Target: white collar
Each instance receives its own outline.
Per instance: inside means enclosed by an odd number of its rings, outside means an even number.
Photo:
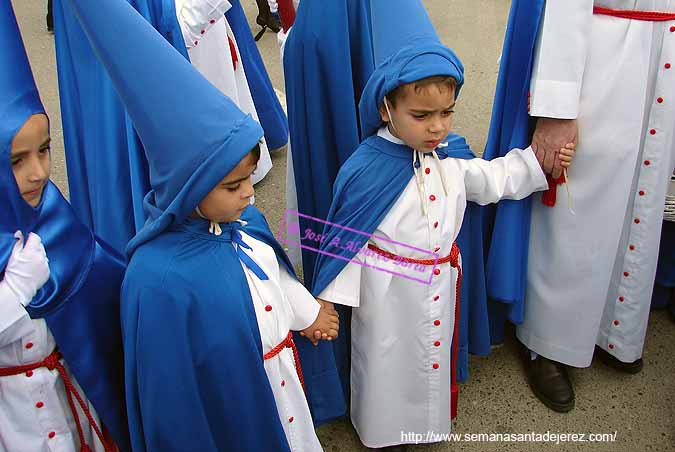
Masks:
[[[405,144],[405,142],[399,138],[395,137],[389,130],[387,125],[383,125],[378,131],[376,135],[388,141],[392,142],[396,144]]]

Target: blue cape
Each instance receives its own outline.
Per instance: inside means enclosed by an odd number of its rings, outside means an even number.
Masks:
[[[288,143],[288,121],[274,89],[247,21],[239,0],[229,0],[232,6],[225,14],[227,20],[235,37],[245,70],[248,83],[259,120],[263,128],[266,141],[270,150],[281,148]]]
[[[138,247],[131,258],[122,291],[122,320],[125,351],[127,403],[134,451],[225,451],[229,450],[288,451],[288,445],[264,366],[262,345],[249,288],[238,257],[229,239],[233,223],[224,224],[221,237],[208,234],[208,222],[201,219],[187,219],[182,223],[173,225],[158,237]],[[273,247],[281,263],[293,274],[292,267],[271,233],[262,215],[251,205],[241,217],[250,223],[243,230]]]
[[[505,37],[488,139],[483,156],[487,161],[502,156],[514,147],[525,148],[531,144],[532,126],[528,111],[528,95],[536,41],[545,0],[513,0]],[[519,201],[505,200],[484,209],[485,246],[487,250],[486,283],[489,298],[491,337],[493,343],[503,343],[505,319],[517,324],[523,322],[531,209],[531,197]]]
[[[0,206],[0,276],[1,278],[15,242],[14,231],[21,230],[25,237],[32,231],[40,236],[49,259],[50,278],[26,307],[31,318],[44,318],[54,336],[60,350],[74,375],[122,451],[130,450],[125,409],[123,401],[123,362],[119,318],[119,289],[124,272],[123,258],[102,241],[98,240],[87,227],[76,218],[70,206],[55,186],[49,181],[45,187],[39,205],[34,208],[25,202],[17,186],[10,162],[11,142],[30,116],[44,112],[33,78],[10,1],[0,0],[0,58],[3,67],[11,67],[13,71],[4,71],[0,78]]]

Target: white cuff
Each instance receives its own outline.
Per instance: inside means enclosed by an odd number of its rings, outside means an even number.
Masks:
[[[199,44],[198,43],[209,29],[211,27],[220,20],[224,20],[224,14],[232,7],[228,0],[186,0],[182,7],[177,12],[177,16],[183,35],[186,46],[189,49]]]
[[[550,80],[537,80],[532,83],[530,89],[530,116],[563,119],[577,119],[579,111],[580,84],[575,82],[565,82]]]

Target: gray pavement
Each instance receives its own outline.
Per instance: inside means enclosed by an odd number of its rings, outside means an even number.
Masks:
[[[587,450],[610,451],[675,451],[675,325],[664,312],[652,313],[644,355],[645,367],[640,374],[631,376],[618,374],[600,363],[594,363],[592,368],[571,371],[577,395],[577,407],[569,414],[557,414],[544,407],[532,394],[525,382],[514,341],[511,337],[504,346],[495,349],[490,357],[471,357],[469,382],[461,387],[459,417],[453,426],[453,432],[463,434],[586,433],[609,433],[616,434],[616,441],[584,442],[556,442],[454,441],[410,447],[417,451],[568,451]],[[467,80],[456,110],[455,130],[466,136],[474,149],[480,152],[485,144],[500,51],[510,2],[506,0],[424,0],[443,42],[454,48],[465,64]],[[66,194],[67,187],[52,36],[46,33],[44,20],[46,0],[13,0],[36,78],[52,124],[53,152],[53,179]],[[285,149],[273,154],[274,168],[263,182],[256,186],[256,205],[263,210],[273,228],[278,226],[285,204]],[[319,427],[319,435],[326,451],[365,451],[350,425],[345,421]],[[283,92],[283,79],[275,34],[266,33],[259,46],[275,88]],[[241,0],[250,22],[254,24],[256,9],[254,0]]]

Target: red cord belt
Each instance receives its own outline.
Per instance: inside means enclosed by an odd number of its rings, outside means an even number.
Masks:
[[[675,13],[671,12],[646,11],[628,10],[615,10],[598,6],[594,6],[593,11],[594,14],[606,15],[620,18],[644,21],[668,21],[675,20]]]
[[[397,255],[383,250],[372,244],[368,244],[368,248],[379,255],[396,261],[424,265],[437,265],[444,264],[449,262],[453,268],[458,269],[458,274],[456,288],[455,317],[452,346],[451,361],[451,420],[457,417],[458,396],[459,390],[456,373],[458,350],[459,335],[460,296],[462,280],[462,270],[459,262],[460,250],[456,243],[453,243],[450,254],[438,260],[425,260],[409,258]]]
[[[288,348],[292,349],[296,371],[304,391],[305,388],[304,380],[297,348],[293,340],[292,332],[289,331],[287,337],[263,356],[264,360],[270,359],[278,355],[283,349]]]
[[[44,367],[51,371],[56,370],[63,381],[66,391],[68,402],[75,422],[77,427],[81,446],[80,452],[91,452],[90,448],[85,442],[81,424],[80,425],[79,416],[73,398],[74,396],[85,415],[90,425],[94,430],[99,439],[103,445],[106,452],[111,452],[116,449],[107,442],[101,430],[97,424],[87,406],[68,375],[64,366],[60,361],[62,357],[59,351],[55,349],[51,354],[41,361],[36,363],[5,368],[0,368],[0,377],[19,375],[19,374],[31,372],[36,369]]]

